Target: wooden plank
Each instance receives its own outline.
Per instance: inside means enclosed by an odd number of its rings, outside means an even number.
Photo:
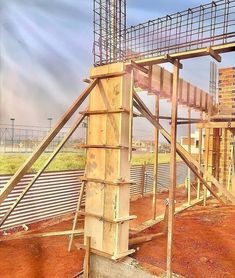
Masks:
[[[203,129],[201,128],[199,128],[199,144],[198,148],[199,152],[198,160],[200,168],[201,168],[202,160],[202,144],[203,140],[202,142],[203,136]],[[197,184],[197,198],[199,201],[200,197],[201,185],[200,179],[198,179]],[[203,114],[201,111],[200,116],[202,118],[203,118]]]
[[[18,183],[21,179],[27,172],[33,164],[40,156],[50,143],[52,141],[62,128],[68,121],[90,93],[95,87],[97,83],[97,82],[96,78],[80,95],[73,103],[60,119],[51,131],[38,146],[32,154],[26,161],[17,171],[7,183],[3,188],[0,193],[0,204],[3,202],[12,190]]]
[[[130,166],[129,157],[130,137],[129,133],[130,129],[130,113],[120,113],[116,114],[106,113],[95,115],[90,114],[88,120],[88,146],[99,146],[99,148],[88,148],[87,153],[86,176],[87,182],[86,191],[85,214],[85,236],[91,237],[91,248],[115,257],[121,254],[128,252],[129,230],[129,220],[130,193],[129,189],[130,185]],[[89,100],[89,111],[103,110],[110,111],[121,109],[130,110],[130,97],[131,77],[124,63],[116,63],[98,67],[91,69],[91,76],[101,75],[106,76],[112,75],[112,72],[121,72],[126,71],[127,75],[118,75],[113,78],[102,78],[90,95]],[[106,146],[123,146],[126,148],[106,148]],[[110,184],[102,183],[102,181],[111,181]],[[113,183],[120,180],[120,183]]]
[[[146,164],[145,162],[142,166],[141,171],[141,192],[142,198],[144,196],[145,184],[145,180],[146,168]]]
[[[80,189],[79,196],[76,209],[75,213],[72,227],[72,231],[74,231],[76,228],[77,223],[79,214],[78,212],[80,211],[83,197],[84,196],[85,186],[85,182],[82,182],[81,191]],[[72,245],[74,237],[74,236],[72,233],[70,236],[68,248],[69,253],[71,250]]]
[[[84,267],[84,278],[89,278],[90,276],[90,257],[91,241],[91,237],[86,237],[85,252]]]
[[[76,235],[83,235],[84,233],[84,231],[82,230],[77,230],[71,231],[73,230],[70,230],[66,231],[60,231],[52,232],[38,233],[32,234],[32,233],[16,235],[4,236],[0,237],[0,242],[2,241],[6,241],[20,239],[41,238],[39,237],[61,236],[65,236],[73,234]]]
[[[209,121],[211,122],[199,123],[198,122],[197,127],[200,128],[235,128],[235,121],[218,122],[213,122]]]
[[[132,157],[132,150],[133,134],[133,101],[134,85],[134,71],[132,68],[131,73],[131,78],[130,91],[129,95],[130,95],[129,105],[130,105],[129,109],[130,113],[129,122],[129,161],[131,161]]]
[[[148,242],[160,237],[164,236],[164,233],[160,232],[162,233],[152,234],[150,234],[142,236],[140,236],[135,238],[131,238],[129,241],[129,246],[137,245],[143,243]]]
[[[212,47],[208,47],[207,50],[209,55],[213,58],[218,62],[221,62],[222,59],[220,55],[214,50],[213,49]]]
[[[168,62],[172,64],[173,66],[175,63],[176,61],[177,60],[172,57],[170,56],[172,55],[167,54],[163,57],[165,58],[165,62]],[[178,66],[181,70],[183,67],[183,65],[182,64],[178,62]]]
[[[135,234],[140,233],[149,228],[163,221],[165,221],[166,217],[164,216],[169,215],[165,213],[158,216],[157,217],[155,220],[151,219],[152,220],[148,220],[142,223],[136,228],[132,230],[132,234]],[[193,207],[194,206],[199,204],[202,203],[203,200],[201,199],[199,200],[192,200],[191,204],[189,207],[187,203],[185,203],[179,207],[178,206],[175,210],[175,215],[184,211],[188,209]],[[168,208],[167,209],[168,211]]]
[[[138,70],[143,72],[144,73],[148,75],[149,74],[149,70],[146,68],[136,63],[132,60],[131,61],[131,67],[132,67]]]
[[[94,74],[89,77],[92,79],[101,79],[114,78],[126,75],[128,73],[125,71],[119,71],[121,72],[117,71],[119,72],[104,73],[98,74]]]
[[[211,54],[208,51],[207,47],[199,49],[185,51],[172,54],[171,55],[172,58],[177,59],[183,60],[184,59],[189,59],[193,58],[207,56]],[[165,55],[160,55],[162,56],[153,57],[144,59],[136,60],[135,62],[140,65],[145,66],[151,65],[164,63],[166,62]],[[212,46],[211,49],[219,54],[222,53],[230,52],[235,51],[235,43],[233,42],[231,43],[229,43],[217,46]],[[127,64],[127,65],[131,63],[129,62],[125,63]]]

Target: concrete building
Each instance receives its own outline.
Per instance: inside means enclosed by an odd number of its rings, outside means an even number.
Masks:
[[[191,134],[191,153],[194,154],[199,154],[199,131],[194,132],[196,133]],[[181,143],[182,147],[186,150],[188,150],[188,146],[189,142],[188,141],[188,137],[186,136],[182,136],[181,139]]]

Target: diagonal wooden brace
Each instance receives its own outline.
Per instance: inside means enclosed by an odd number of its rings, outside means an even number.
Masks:
[[[67,133],[64,137],[60,143],[56,148],[42,167],[29,183],[27,184],[21,193],[17,198],[15,201],[1,219],[0,222],[0,227],[4,224],[7,219],[11,214],[20,202],[30,189],[33,185],[38,179],[44,171],[50,164],[62,148],[78,127],[84,119],[85,117],[85,115],[81,115]]]
[[[222,186],[214,176],[200,166],[197,160],[192,157],[180,144],[177,144],[177,148],[176,150],[178,154],[192,171],[198,178],[201,182],[211,193],[211,194],[221,202],[224,203],[224,202],[218,195],[208,184],[205,179],[207,179],[211,181],[217,188],[228,200],[234,204],[235,204],[235,198],[227,189]],[[139,111],[141,113],[157,128],[158,128],[161,133],[169,143],[171,142],[171,138],[169,133],[157,122],[154,116],[136,93],[134,94],[134,98],[135,100],[134,105]]]
[[[33,164],[40,156],[59,132],[72,116],[83,102],[96,85],[98,81],[98,79],[94,79],[89,85],[73,103],[60,119],[55,126],[39,145],[33,153],[19,169],[3,188],[0,193],[0,205],[7,197],[13,189],[27,172],[31,167]]]

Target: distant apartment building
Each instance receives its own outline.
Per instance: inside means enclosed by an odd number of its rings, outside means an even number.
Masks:
[[[228,68],[220,68],[219,71],[219,103],[218,105],[219,113],[218,113],[221,118],[229,117],[234,118],[235,116],[235,67],[232,67]]]
[[[225,129],[221,129],[220,138],[220,153],[219,178],[220,182],[226,186],[232,183],[234,187],[233,189],[235,193],[235,150],[234,152],[235,144],[235,128],[227,128]],[[235,120],[235,67],[219,68],[219,92],[218,117],[220,120],[227,119]]]
[[[199,131],[194,132],[196,133],[191,134],[191,153],[194,154],[199,154]],[[189,136],[182,136],[181,139],[181,144],[184,149],[188,151],[189,142],[188,137]]]

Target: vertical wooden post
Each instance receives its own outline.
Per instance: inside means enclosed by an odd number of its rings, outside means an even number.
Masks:
[[[129,125],[129,162],[131,161],[132,157],[132,148],[133,132],[133,101],[134,85],[134,69],[132,69],[131,72],[131,76],[130,93],[130,102],[129,100],[130,105],[129,110],[130,110]]]
[[[154,177],[153,184],[153,219],[156,219],[156,196],[157,192],[158,174],[158,154],[159,136],[159,129],[157,128],[155,128],[155,145],[154,164],[154,172],[153,179]],[[157,122],[159,123],[159,95],[155,95],[155,114]],[[164,70],[165,69],[161,68],[160,79],[160,91],[164,90],[163,89],[163,76]]]
[[[208,172],[209,167],[209,163],[210,147],[210,134],[211,136],[210,128],[206,128],[205,131],[204,147],[205,149],[204,156],[205,154],[204,164],[205,170],[207,170]],[[206,205],[206,201],[208,196],[208,191],[205,186],[204,189],[204,195],[203,202],[204,206]],[[206,179],[207,181],[208,183],[208,179]]]
[[[77,221],[80,209],[81,209],[82,200],[84,195],[85,186],[85,182],[83,181],[82,183],[80,192],[78,200],[76,209],[73,222],[72,231],[74,231],[76,229]],[[69,253],[71,251],[72,243],[74,238],[74,234],[71,234],[70,237],[68,249]]]
[[[170,278],[172,277],[172,255],[173,247],[172,249],[173,239],[173,230],[175,206],[175,200],[176,178],[176,154],[177,132],[177,125],[178,95],[179,73],[179,60],[176,60],[173,69],[173,84],[172,101],[171,124],[171,151],[170,172],[170,176],[169,199],[169,207],[168,224],[168,228],[167,251],[167,277]]]
[[[198,145],[199,154],[198,159],[200,167],[201,167],[202,161],[202,132],[203,134],[202,128],[199,128],[199,147]],[[201,183],[199,179],[198,178],[197,187],[197,197],[198,201],[200,199],[200,195]],[[202,111],[200,114],[200,118],[202,119]]]
[[[84,266],[84,278],[89,278],[90,274],[90,253],[91,241],[91,237],[86,237],[85,250]]]
[[[188,107],[188,118],[189,122],[188,127],[188,151],[191,155],[191,122],[190,124],[191,116],[191,109],[192,108]],[[191,171],[189,167],[188,170],[187,185],[188,205],[192,204],[191,203]]]
[[[145,178],[146,166],[146,162],[144,162],[144,164],[142,166],[141,173],[142,171],[141,182],[141,192],[142,198],[144,196],[145,182]]]

